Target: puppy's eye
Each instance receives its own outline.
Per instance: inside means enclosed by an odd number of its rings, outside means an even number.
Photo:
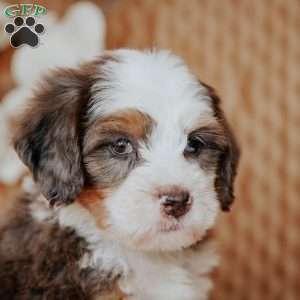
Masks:
[[[205,146],[205,142],[199,137],[189,137],[187,143],[187,144],[184,150],[184,154],[197,156],[198,155],[199,155],[201,151]]]
[[[127,155],[133,152],[133,147],[131,143],[128,139],[124,138],[120,138],[115,142],[111,144],[110,148],[113,154],[121,156],[126,155]]]

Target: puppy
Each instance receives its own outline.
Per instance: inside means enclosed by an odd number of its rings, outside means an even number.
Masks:
[[[206,274],[218,263],[207,231],[213,227],[219,210],[228,210],[233,200],[233,186],[239,155],[238,147],[221,110],[219,99],[212,88],[198,81],[179,58],[166,51],[153,51],[117,50],[108,53],[76,69],[59,69],[44,78],[23,117],[14,139],[15,149],[32,174],[36,186],[20,201],[6,226],[0,230],[0,299],[89,299],[102,299],[112,293],[116,299],[151,300],[206,300],[211,284]]]

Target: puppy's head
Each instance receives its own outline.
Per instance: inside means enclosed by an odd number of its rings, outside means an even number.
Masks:
[[[201,238],[207,229],[213,225],[219,208],[228,210],[233,200],[233,185],[238,159],[238,149],[219,105],[219,99],[211,88],[197,81],[180,59],[166,51],[140,52],[132,50],[117,50],[75,70],[58,70],[45,78],[40,89],[32,100],[31,105],[25,114],[15,139],[15,148],[21,158],[31,171],[44,196],[53,204],[67,204],[76,201],[85,206],[95,218],[99,227],[108,235],[132,247],[148,250],[174,250],[189,246]]]

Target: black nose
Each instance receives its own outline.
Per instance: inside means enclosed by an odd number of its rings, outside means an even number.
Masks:
[[[164,213],[169,216],[172,216],[176,218],[179,218],[184,215],[190,210],[191,204],[191,198],[189,193],[185,191],[180,191],[182,192],[173,193],[164,195],[164,200],[162,204]]]

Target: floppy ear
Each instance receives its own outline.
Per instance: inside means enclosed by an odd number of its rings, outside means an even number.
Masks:
[[[14,138],[14,146],[16,151],[21,159],[30,170],[42,193],[50,202],[51,205],[58,203],[63,203],[67,204],[71,202],[78,196],[84,183],[84,179],[82,167],[80,143],[80,127],[82,113],[86,104],[89,91],[89,85],[88,78],[78,70],[69,70],[57,70],[49,76],[45,78],[39,91],[33,98],[19,125],[17,132]]]
[[[233,134],[227,123],[225,119],[223,119],[223,123],[225,128],[225,132],[227,140],[227,145],[224,152],[220,155],[218,163],[217,171],[216,184],[216,188],[221,205],[222,210],[229,211],[231,205],[234,199],[234,180],[236,176],[237,169],[239,160],[240,152]]]
[[[201,82],[208,90],[208,94],[212,100],[212,103],[215,114],[215,116],[218,120],[222,126],[224,131],[226,143],[224,150],[220,155],[217,167],[217,174],[215,184],[218,197],[221,204],[221,208],[225,211],[229,211],[231,205],[234,199],[234,180],[236,176],[237,169],[240,155],[240,151],[237,142],[220,106],[220,99],[215,92],[213,88]]]

